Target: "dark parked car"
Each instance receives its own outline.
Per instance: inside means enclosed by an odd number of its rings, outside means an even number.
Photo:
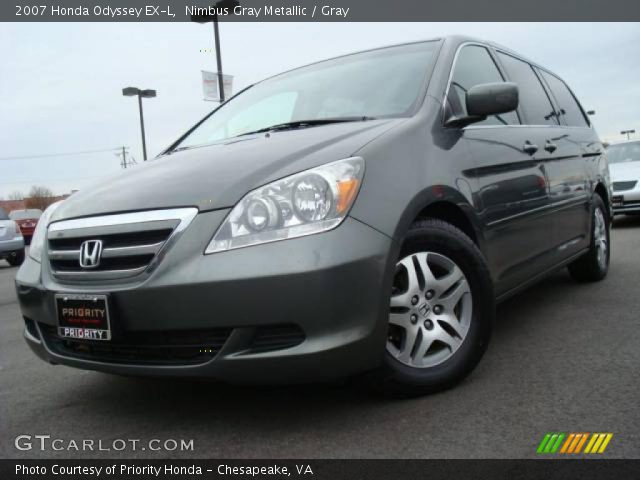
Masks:
[[[10,218],[17,223],[24,238],[26,244],[28,245],[30,242],[40,217],[42,215],[42,211],[38,209],[23,209],[21,210],[14,210],[9,213]]]
[[[412,395],[448,388],[471,372],[487,348],[497,303],[563,266],[580,282],[604,279],[609,266],[610,187],[608,169],[601,142],[573,93],[557,75],[505,48],[459,36],[372,50],[325,61],[284,73],[249,87],[209,114],[154,161],[81,192],[44,212],[33,239],[30,256],[18,273],[17,283],[27,342],[38,355],[49,362],[119,374],[204,377],[247,383],[309,381],[362,374],[375,386],[388,392]]]

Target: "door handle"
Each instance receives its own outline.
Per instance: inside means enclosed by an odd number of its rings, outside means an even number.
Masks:
[[[522,149],[526,153],[530,155],[531,155],[535,154],[538,150],[538,146],[529,142],[530,141],[526,141]]]
[[[552,153],[557,149],[557,145],[549,141],[547,141],[544,148],[547,152]]]

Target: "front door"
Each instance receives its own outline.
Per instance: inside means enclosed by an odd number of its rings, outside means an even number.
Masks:
[[[463,173],[476,182],[476,203],[485,234],[485,250],[498,295],[506,292],[553,265],[553,238],[551,234],[552,224],[549,214],[549,192],[545,168],[540,157],[540,143],[544,136],[545,127],[536,128],[525,125],[520,111],[492,116],[483,121],[464,128],[463,134],[473,168]],[[493,52],[484,46],[472,44],[464,46],[459,50],[449,86],[448,101],[453,113],[463,116],[466,114],[465,94],[472,87],[479,84],[506,81]],[[527,64],[532,76],[537,80],[533,71]],[[544,91],[538,81],[538,87],[544,96]],[[553,109],[549,103],[547,114]]]

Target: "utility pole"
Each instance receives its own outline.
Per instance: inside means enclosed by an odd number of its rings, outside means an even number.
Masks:
[[[121,160],[120,164],[123,169],[125,169],[129,166],[133,165],[135,163],[132,158],[132,160],[127,160],[128,151],[128,147],[122,146],[121,148],[121,152],[116,154],[117,157],[121,158]]]

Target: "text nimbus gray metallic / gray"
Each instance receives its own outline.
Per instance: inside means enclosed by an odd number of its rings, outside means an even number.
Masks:
[[[267,5],[252,7],[247,7],[239,5],[232,9],[227,7],[214,7],[210,6],[206,7],[188,6],[185,7],[186,15],[207,15],[251,17],[256,19],[262,17],[309,17],[313,18],[317,15],[327,17],[340,17],[347,18],[349,13],[350,7],[335,7],[328,5],[322,5],[304,6],[300,5],[282,6]]]

